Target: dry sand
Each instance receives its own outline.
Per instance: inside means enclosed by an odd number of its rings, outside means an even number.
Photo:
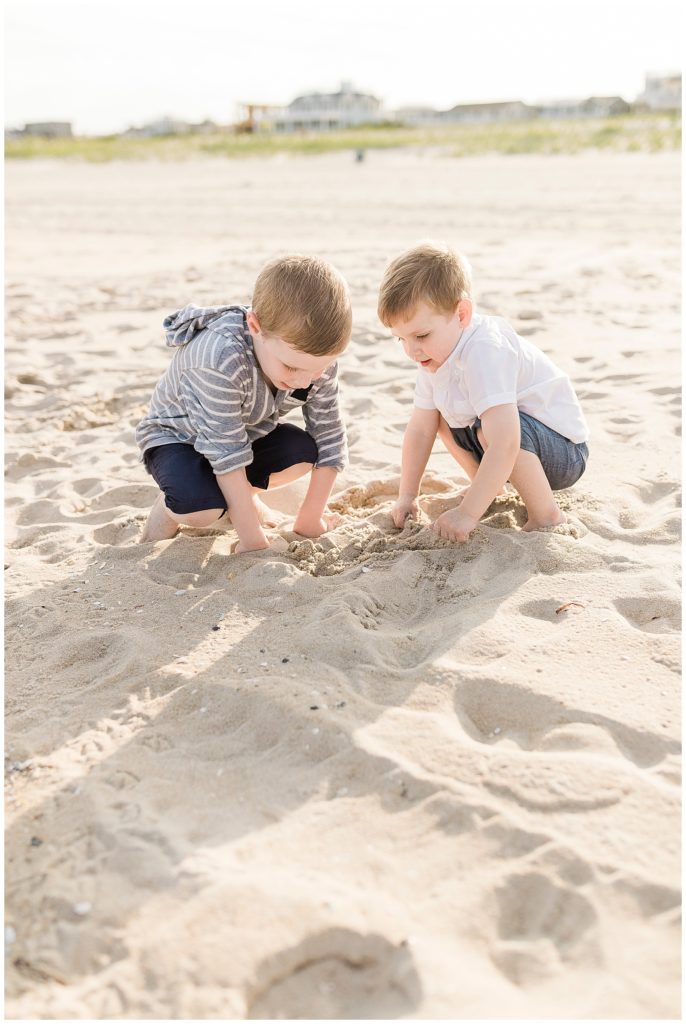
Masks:
[[[679,1016],[679,242],[679,157],[656,155],[447,159],[431,154],[385,154],[354,164],[351,156],[178,164],[11,163],[8,168],[7,505],[8,1013],[9,1017],[348,1017],[667,1018]],[[319,542],[299,541],[285,528],[270,552],[231,558],[232,532],[186,531],[170,543],[135,543],[157,489],[138,462],[133,430],[169,357],[160,340],[163,315],[185,304],[244,300],[264,259],[286,250],[318,252],[336,263],[351,283],[357,323],[341,370],[352,460],[336,491],[343,525]],[[514,498],[500,501],[465,546],[443,543],[417,524],[398,534],[389,521],[403,429],[411,406],[413,370],[375,318],[376,289],[388,258],[420,237],[446,238],[472,257],[480,310],[505,315],[571,373],[592,428],[591,457],[586,475],[561,501],[583,527],[581,537],[519,532],[523,509]],[[435,516],[464,478],[438,446],[426,481],[424,511]],[[273,505],[294,513],[302,486],[274,494]]]

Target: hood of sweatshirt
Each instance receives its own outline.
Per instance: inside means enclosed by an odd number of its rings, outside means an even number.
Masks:
[[[244,317],[247,307],[233,305],[213,307],[198,307],[190,304],[164,318],[163,325],[165,333],[166,345],[170,347],[183,346],[193,339],[197,334],[221,318],[228,312],[239,313]]]

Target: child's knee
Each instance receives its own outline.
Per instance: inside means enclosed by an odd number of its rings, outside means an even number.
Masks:
[[[196,512],[181,514],[174,513],[168,510],[170,516],[178,522],[184,525],[196,528],[204,528],[215,524],[224,514],[225,509],[210,509]]]

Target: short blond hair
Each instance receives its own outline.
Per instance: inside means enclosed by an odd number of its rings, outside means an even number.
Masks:
[[[259,321],[261,331],[268,336],[277,336],[298,350],[313,355],[327,355],[341,352],[349,341],[352,327],[352,312],[348,286],[341,274],[332,266],[321,258],[295,254],[271,260],[261,271],[254,286],[252,308]]]
[[[462,299],[471,298],[471,268],[466,258],[442,242],[426,241],[415,246],[394,259],[387,269],[381,284],[378,303],[378,317],[384,325],[388,326],[400,316],[412,314],[422,300],[441,313],[452,313]]]

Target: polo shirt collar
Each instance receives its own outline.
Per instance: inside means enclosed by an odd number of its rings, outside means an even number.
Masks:
[[[465,350],[465,346],[469,340],[478,330],[481,325],[482,317],[477,313],[472,313],[472,317],[470,325],[462,333],[462,337],[449,356],[458,368],[462,365],[462,354]]]
[[[468,328],[464,329],[457,344],[444,363],[438,370],[436,374],[439,378],[444,374],[449,374],[451,370],[454,366],[461,367],[461,357],[467,342],[473,335],[480,325],[482,318],[477,314],[473,314],[472,319]]]

